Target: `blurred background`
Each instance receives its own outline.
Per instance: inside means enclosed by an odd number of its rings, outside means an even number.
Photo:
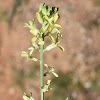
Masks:
[[[33,98],[36,100],[40,100],[40,84],[39,63],[31,61],[26,62],[26,59],[20,58],[20,55],[23,50],[27,50],[27,48],[31,46],[30,41],[33,35],[29,33],[29,29],[24,27],[24,23],[25,23],[34,18],[36,18],[36,13],[40,4],[45,2],[47,5],[59,7],[60,18],[57,23],[62,26],[61,32],[63,36],[63,39],[61,39],[61,45],[65,48],[65,52],[63,53],[57,48],[45,53],[45,63],[52,66],[55,65],[55,70],[60,77],[56,78],[52,75],[45,77],[45,84],[48,79],[52,79],[51,87],[54,88],[49,92],[45,93],[45,100],[65,100],[66,97],[69,97],[69,100],[100,100],[100,0],[0,0],[0,100],[22,100],[22,96],[24,91],[29,94],[31,90],[33,93]],[[39,28],[40,26],[38,21],[34,21]],[[39,57],[39,53],[35,51],[34,54]],[[50,44],[48,40],[46,40],[46,44]]]

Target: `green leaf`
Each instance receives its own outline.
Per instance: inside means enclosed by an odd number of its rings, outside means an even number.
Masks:
[[[50,84],[51,80],[48,80],[46,85],[42,87],[41,88],[43,92],[46,92],[52,89],[51,87],[50,89]]]
[[[43,19],[40,13],[38,12],[37,11],[36,15],[39,22],[39,23],[43,24]]]
[[[60,28],[62,27],[58,24],[54,24],[54,27],[59,29]]]
[[[37,38],[38,37],[34,37],[31,39],[31,43],[32,43],[36,42]]]
[[[64,52],[64,48],[62,46],[58,45],[57,45],[62,51],[63,52]]]
[[[56,47],[57,45],[54,43],[50,44],[49,47],[48,45],[44,51],[48,51]]]

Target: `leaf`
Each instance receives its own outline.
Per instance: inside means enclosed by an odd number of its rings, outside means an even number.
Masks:
[[[43,92],[46,92],[52,89],[51,87],[50,89],[50,86],[51,80],[48,80],[46,85],[42,87],[41,88]]]
[[[55,43],[55,41],[53,37],[53,36],[50,35],[49,37],[52,43]]]
[[[58,45],[57,45],[62,51],[63,52],[64,52],[64,48],[62,46]]]
[[[60,28],[62,27],[58,24],[54,24],[54,27],[59,29]]]
[[[57,45],[53,43],[49,45],[49,47],[48,45],[44,51],[48,51],[56,47]]]
[[[40,13],[38,12],[37,11],[36,15],[39,22],[39,23],[43,24],[43,19]]]

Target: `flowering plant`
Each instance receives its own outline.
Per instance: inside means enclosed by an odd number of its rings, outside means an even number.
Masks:
[[[35,20],[34,18],[31,22],[30,20],[29,23],[25,23],[25,27],[31,28],[30,29],[30,33],[33,34],[33,37],[30,42],[31,42],[32,45],[33,46],[28,48],[29,52],[27,51],[22,51],[21,57],[26,57],[28,62],[28,60],[32,60],[36,62],[36,61],[40,61],[40,80],[41,88],[40,86],[41,94],[41,100],[44,100],[44,92],[51,90],[50,86],[51,80],[48,80],[46,85],[44,85],[44,80],[43,82],[44,76],[48,76],[47,75],[52,73],[55,77],[58,77],[57,73],[54,72],[54,66],[52,67],[46,64],[44,64],[44,52],[47,51],[48,51],[56,47],[60,48],[63,52],[64,50],[64,48],[60,45],[58,44],[60,43],[59,38],[62,38],[62,35],[59,30],[62,27],[58,24],[56,24],[56,22],[60,17],[58,13],[58,8],[54,7],[50,7],[48,6],[44,3],[39,6],[39,11],[36,13],[37,19],[42,26],[41,29],[38,29],[35,24]],[[44,47],[45,43],[44,41],[45,37],[47,37],[51,40],[51,44],[49,45],[45,48]],[[40,59],[39,59],[34,56],[33,57],[34,50],[36,50],[40,52]],[[24,100],[34,100],[33,98],[29,96],[25,93],[23,97]],[[49,71],[44,73],[44,66],[48,68]],[[57,36],[55,37],[54,38],[54,33]]]

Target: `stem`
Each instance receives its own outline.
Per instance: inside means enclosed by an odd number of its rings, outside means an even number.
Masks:
[[[44,50],[44,45],[41,44],[40,57],[40,86],[42,87],[44,84],[44,80],[43,82],[44,78],[43,80],[44,74],[44,55],[43,48]],[[41,94],[41,100],[44,100],[44,94],[42,90],[43,89],[40,90]],[[42,36],[43,40],[44,42],[44,32]]]

